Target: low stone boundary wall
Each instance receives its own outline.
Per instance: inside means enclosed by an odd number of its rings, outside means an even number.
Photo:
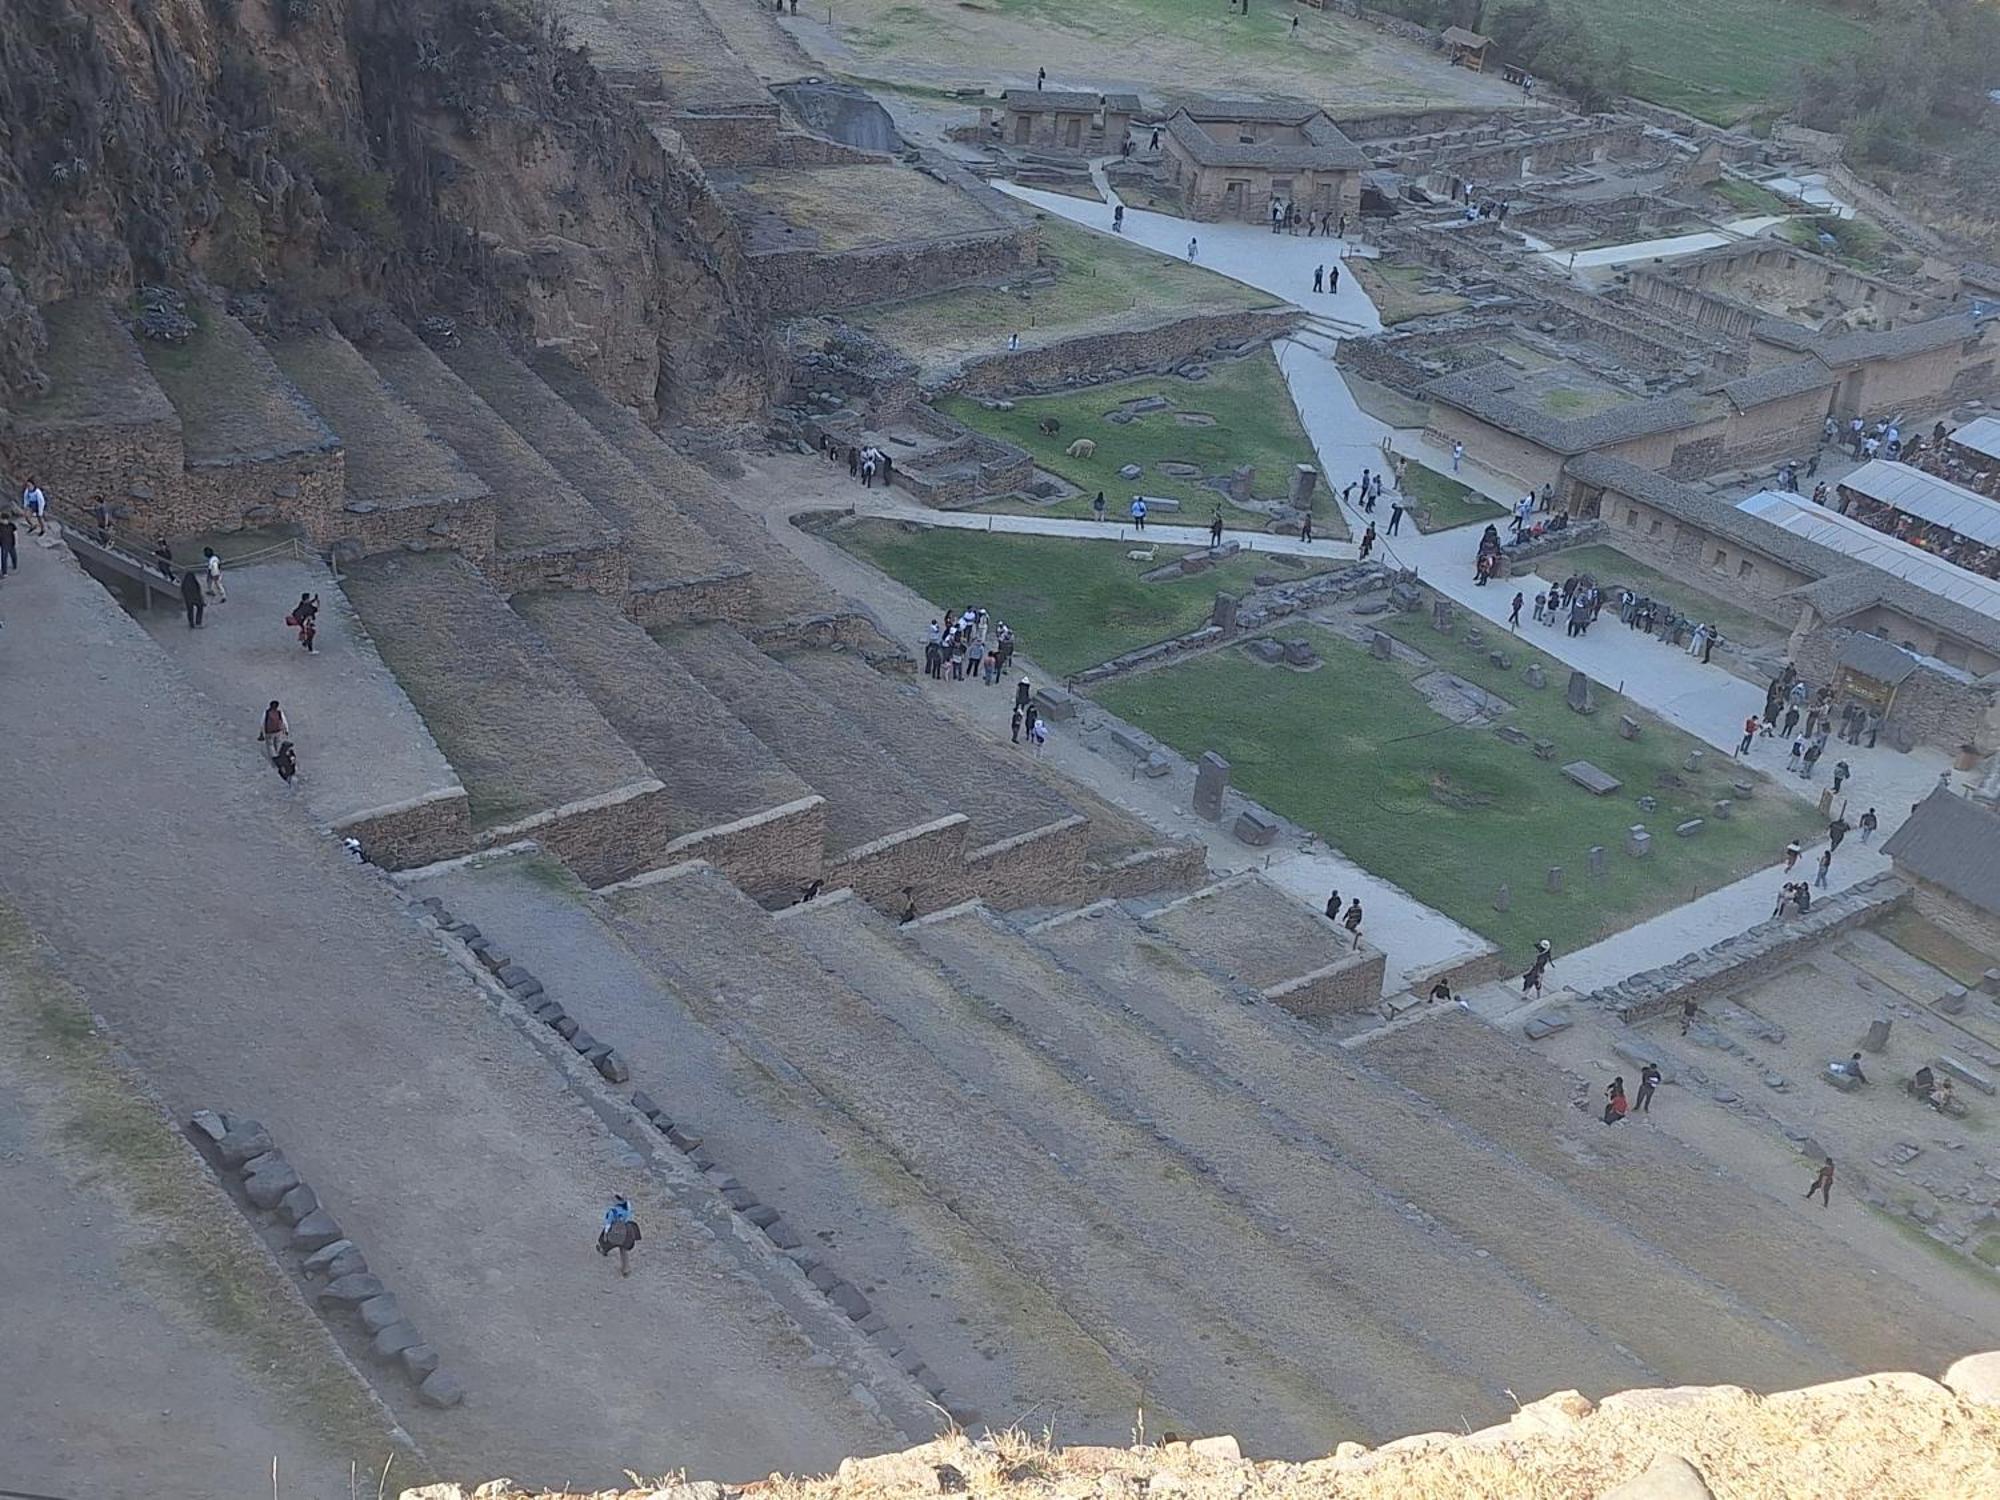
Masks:
[[[1087,870],[1101,899],[1119,899],[1194,888],[1210,881],[1206,845],[1191,841],[1135,851],[1109,863],[1088,865]]]
[[[749,570],[740,566],[700,578],[634,582],[625,596],[625,614],[646,629],[684,623],[721,621],[740,624],[751,617],[755,609],[754,578]]]
[[[664,784],[649,778],[598,796],[562,805],[510,824],[481,831],[477,845],[491,848],[531,838],[568,866],[588,885],[596,889],[661,865],[674,841]]]
[[[631,587],[629,563],[619,544],[566,548],[556,547],[492,555],[481,568],[489,582],[504,595],[542,588],[591,592],[615,599],[624,599]]]
[[[966,838],[969,821],[963,813],[956,813],[859,845],[825,864],[825,877],[829,886],[847,886],[870,905],[900,919],[910,898],[922,913],[964,902],[971,894],[967,883]]]
[[[973,889],[992,907],[1003,910],[1067,904],[1088,899],[1089,882],[1085,869],[1089,826],[1086,818],[1075,815],[970,852],[966,858],[967,876]]]
[[[712,865],[741,890],[760,902],[780,896],[794,898],[822,873],[825,838],[825,799],[816,794],[730,822],[683,835],[668,846],[665,863],[681,863],[698,860]]]
[[[970,360],[935,386],[939,394],[987,395],[1004,391],[1050,390],[1081,384],[1095,384],[1143,372],[1164,372],[1197,355],[1225,347],[1234,350],[1269,342],[1294,330],[1305,315],[1296,309],[1281,308],[1186,317],[1151,328],[1086,335],[1037,348],[998,352]]]
[[[418,867],[469,852],[475,846],[468,797],[462,786],[439,790],[406,802],[360,813],[332,825],[332,833],[359,841],[363,859],[389,871]]]
[[[1384,953],[1365,944],[1337,962],[1262,990],[1263,998],[1298,1016],[1307,1017],[1380,1010],[1387,957]]]
[[[1032,223],[946,237],[869,246],[847,251],[779,250],[750,257],[749,274],[764,290],[768,312],[776,318],[830,312],[895,298],[904,298],[1004,276],[1035,263],[1038,234]]]
[[[440,1367],[438,1351],[424,1339],[378,1276],[371,1273],[365,1256],[280,1151],[264,1127],[255,1120],[203,1109],[190,1119],[194,1138],[227,1175],[234,1174],[236,1188],[262,1225],[281,1234],[285,1259],[299,1279],[317,1287],[314,1300],[321,1313],[344,1310],[354,1315],[374,1362],[400,1367],[427,1405],[449,1409],[462,1403],[466,1391],[457,1377]]]
[[[311,537],[317,546],[332,547],[338,557],[357,558],[393,551],[443,549],[458,551],[481,565],[492,551],[495,537],[494,507],[490,493],[412,505],[379,506],[371,502],[352,502],[334,510],[324,532]]]
[[[1571,547],[1606,542],[1616,545],[1616,539],[1607,536],[1607,527],[1601,518],[1572,523],[1559,532],[1546,535],[1542,538],[1513,545],[1503,544],[1502,557],[1512,566],[1556,554]],[[1521,573],[1532,571],[1523,567]]]
[[[1771,973],[1825,943],[1833,934],[1876,921],[1909,898],[1909,888],[1899,877],[1881,874],[1816,903],[1806,915],[1765,921],[1740,934],[1669,964],[1637,974],[1585,997],[1585,1001],[1617,1013],[1628,1024],[1671,1011],[1687,999],[1703,1000]]]

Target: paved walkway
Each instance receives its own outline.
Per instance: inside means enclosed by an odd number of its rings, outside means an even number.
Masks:
[[[1586,636],[1571,640],[1560,629],[1525,627],[1543,652],[1627,696],[1725,753],[1734,751],[1744,718],[1762,707],[1762,688],[1605,618]],[[1360,410],[1332,359],[1332,340],[1281,340],[1275,350],[1328,485],[1335,493],[1364,466],[1380,470],[1384,445],[1448,471],[1449,457],[1425,446],[1420,433],[1398,431]],[[1558,978],[1565,984],[1603,984],[1741,931],[1768,916],[1783,876],[1777,865],[1702,897],[1569,959]],[[1199,263],[1312,311],[1311,270],[1328,242],[1271,234],[1253,225],[1194,224],[1171,216],[1128,208],[1125,239],[1165,254],[1184,256],[1190,233],[1200,239]],[[1531,596],[1563,576],[1560,553],[1529,575],[1478,587],[1471,573],[1479,530],[1470,526],[1424,535],[1407,526],[1396,538],[1381,537],[1377,557],[1416,571],[1434,589],[1503,628],[1514,591]],[[1943,752],[1927,748],[1904,754],[1884,748],[1842,748],[1856,774],[1844,794],[1854,812],[1875,805],[1885,839],[1950,766]],[[1106,209],[1076,199],[998,184],[1016,197],[1099,232],[1109,229]],[[1815,800],[1824,782],[1803,783],[1785,774],[1777,741],[1759,741],[1750,760],[1791,793]],[[1506,505],[1519,495],[1519,485],[1481,468],[1471,453],[1456,478]],[[1835,865],[1835,886],[1843,886],[1882,869],[1880,857],[1849,839]],[[1352,278],[1345,278],[1334,301],[1340,317],[1362,328],[1380,328],[1379,317]],[[1351,534],[1360,536],[1368,519],[1345,506]],[[1393,966],[1415,967],[1410,955],[1387,943]]]
[[[1117,541],[1136,549],[1160,546],[1208,547],[1210,535],[1207,527],[1149,521],[1141,531],[1127,517],[1103,522],[1047,516],[940,510],[907,501],[892,489],[859,490],[843,485],[837,497],[863,515],[938,528],[1005,534],[1054,536],[1096,541]],[[1225,540],[1237,543],[1245,551],[1351,562],[1358,554],[1357,544],[1347,541],[1301,541],[1296,537],[1230,529],[1225,531]],[[785,497],[795,502],[796,494]]]

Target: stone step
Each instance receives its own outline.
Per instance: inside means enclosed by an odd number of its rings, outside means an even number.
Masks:
[[[50,342],[38,359],[51,384],[45,395],[14,401],[8,426],[9,476],[17,492],[31,478],[41,483],[54,514],[81,525],[91,521],[95,495],[127,512],[123,530],[140,539],[139,551],[149,552],[153,535],[184,531],[173,508],[184,471],[180,417],[156,381],[121,312],[97,297],[85,297],[43,305],[40,309]]]
[[[758,899],[792,899],[821,872],[826,830],[824,801],[673,657],[609,600],[573,592],[522,594],[513,600],[515,610],[529,620],[616,731],[666,786],[661,795],[673,840],[663,862],[703,858]]]
[[[1079,1138],[1074,1153],[1130,1178],[1120,1199],[1147,1193],[1155,1222],[1139,1223],[1103,1197],[1095,1181],[976,1096],[927,1049],[855,989],[789,940],[784,920],[763,913],[704,866],[695,865],[605,895],[618,930],[634,951],[668,978],[703,1019],[752,1052],[774,1054],[843,1110],[885,1153],[1034,1281],[1169,1406],[1254,1438],[1265,1451],[1293,1451],[1358,1431],[1380,1431],[1326,1395],[1316,1367],[1289,1356],[1300,1343],[1332,1352],[1341,1331],[1323,1324],[1294,1340],[1267,1328],[1242,1333],[1222,1310],[1242,1304],[1269,1275],[1258,1265],[1240,1276],[1222,1271],[1241,1258],[1204,1231],[1187,1231],[1160,1183],[1128,1159],[1145,1153],[1144,1137],[1122,1131],[1118,1149],[1101,1139]],[[1289,1319],[1299,1304],[1271,1296],[1265,1307]]]
[[[974,890],[996,907],[1061,906],[1087,899],[1084,867],[1089,832],[1081,816],[1052,786],[1028,772],[1025,751],[984,739],[932,705],[916,677],[893,678],[873,669],[851,653],[799,650],[781,656],[786,667],[868,730],[878,746],[926,788],[940,808],[967,815],[967,852]],[[969,685],[963,692],[982,695],[986,708],[1005,715],[1012,693],[1004,686]]]
[[[1763,1390],[1823,1376],[1835,1363],[1679,1262],[1674,1243],[1649,1243],[1559,1182],[1516,1159],[1362,1067],[1311,1025],[1209,978],[1181,948],[1114,905],[1102,904],[1074,917],[1054,919],[1030,929],[1031,941],[1121,1006],[1132,1026],[1156,1035],[1180,1056],[1264,1101],[1396,1197],[1446,1225],[1465,1243],[1483,1250],[1615,1345],[1627,1349],[1671,1383],[1730,1380]]]
[[[633,586],[631,611],[642,623],[650,625],[693,619],[738,619],[748,614],[750,582],[743,565],[685,516],[490,331],[462,333],[459,345],[439,351],[440,357],[623,535]]]
[[[1150,1419],[1176,1425],[1182,1414],[1155,1410],[1161,1393],[1140,1388],[1026,1276],[753,1032],[708,1025],[674,984],[627,947],[599,915],[599,903],[570,888],[537,856],[458,866],[421,882],[420,891],[440,896],[454,917],[472,922],[504,945],[588,1031],[626,1056],[639,1087],[730,1176],[783,1215],[809,1254],[861,1288],[898,1342],[930,1364],[954,1397],[995,1419],[1048,1402],[1080,1441],[1126,1441],[1137,1404],[1146,1403]],[[843,897],[822,902],[858,906]]]
[[[687,518],[717,543],[730,559],[751,569],[752,620],[773,623],[805,617],[850,617],[854,612],[766,532],[761,519],[735,504],[710,474],[669,445],[635,412],[606,397],[581,372],[551,354],[534,360],[535,372],[643,477],[662,502]],[[880,636],[864,620],[851,619],[841,633],[856,644],[877,642]]]
[[[664,788],[566,672],[546,643],[459,554],[433,551],[374,555],[347,566],[343,587],[382,658],[395,674],[467,791],[475,836],[488,844],[532,837],[595,885],[656,866],[673,839]]]
[[[270,356],[342,441],[344,459],[343,500],[316,542],[345,544],[340,550],[363,555],[405,547],[449,547],[482,561],[492,551],[494,532],[492,493],[391,389],[352,345],[336,331],[328,330],[269,342]]]
[[[914,924],[907,935],[954,978],[1046,1050],[1116,1118],[1137,1119],[1213,1193],[1213,1204],[1185,1191],[1178,1213],[1248,1221],[1232,1233],[1245,1241],[1268,1240],[1258,1257],[1300,1280],[1299,1295],[1340,1325],[1346,1354],[1336,1366],[1353,1380],[1403,1394],[1450,1391],[1466,1419],[1506,1410],[1505,1392],[1539,1395],[1569,1386],[1608,1391],[1655,1378],[1655,1372],[1534,1291],[1427,1214],[1397,1198],[1262,1100],[1184,1059],[1161,1037],[1136,1026],[1094,986],[979,908],[966,908]],[[1047,1105],[1012,1084],[995,1091],[1009,1106],[1042,1112]],[[1350,1404],[1358,1398],[1337,1383],[1334,1389]]]
[[[400,324],[390,324],[362,349],[365,358],[394,390],[494,493],[495,549],[483,570],[503,593],[533,587],[584,588],[623,599],[629,580],[618,530],[416,335]]]
[[[920,908],[930,910],[964,899],[966,822],[941,802],[863,726],[794,673],[727,626],[705,625],[662,631],[657,637],[669,654],[718,699],[783,762],[825,798],[830,886],[853,884],[872,900],[893,898],[906,886],[916,886]],[[839,868],[839,861],[865,860],[863,870]]]
[[[1781,1253],[1772,1246],[1770,1197],[1802,1191],[1809,1168],[1773,1183],[1769,1194],[1655,1131],[1603,1126],[1595,1113],[1575,1109],[1578,1082],[1550,1062],[1472,1017],[1454,1016],[1388,1033],[1362,1051],[1361,1059],[1564,1187],[1589,1209],[1672,1251],[1682,1264],[1837,1356],[1849,1368],[1909,1368],[1950,1347],[1971,1348],[1984,1336],[1967,1322],[1937,1308],[1895,1274],[1859,1259],[1849,1247],[1812,1232],[1787,1235]]]
[[[1344,929],[1254,872],[1230,877],[1145,912],[1143,925],[1164,936],[1219,978],[1242,985],[1300,1015],[1376,1010],[1383,992],[1384,956],[1364,941],[1357,948]]]

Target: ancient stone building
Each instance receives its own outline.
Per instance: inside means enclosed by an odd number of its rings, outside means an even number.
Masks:
[[[1162,144],[1166,177],[1179,188],[1187,215],[1198,220],[1268,220],[1274,202],[1294,205],[1301,211],[1352,213],[1358,208],[1359,178],[1370,161],[1322,111],[1305,105],[1248,101],[1205,101],[1178,109],[1165,123]]]

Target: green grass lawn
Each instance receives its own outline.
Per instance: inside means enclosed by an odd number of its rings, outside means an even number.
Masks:
[[[1050,216],[1040,223],[1040,272],[1052,272],[1052,282],[1030,281],[1026,274],[1004,286],[973,286],[856,310],[846,316],[930,368],[944,366],[973,354],[1003,350],[1009,334],[1021,333],[1024,345],[1034,346],[1040,333],[1068,334],[1090,326],[1149,319],[1156,321],[1279,305],[1271,296],[1212,272],[1140,249]]]
[[[1865,220],[1840,218],[1826,215],[1797,218],[1777,227],[1777,233],[1786,240],[1816,254],[1826,255],[1863,272],[1875,272],[1885,269],[1895,254],[1893,243],[1879,227]],[[1823,245],[1818,237],[1823,231],[1836,241],[1832,248]]]
[[[1798,63],[1852,47],[1870,37],[1869,29],[1849,17],[1804,0],[1688,0],[1671,7],[1632,6],[1621,0],[1576,0],[1576,12],[1604,39],[1629,45],[1634,55],[1636,95],[1723,125],[1732,123],[1785,93]]]
[[[1254,492],[1263,498],[1282,498],[1293,465],[1318,462],[1272,354],[1265,348],[1244,359],[1212,363],[1208,378],[1194,382],[1175,376],[1154,376],[1017,401],[1012,412],[987,411],[976,398],[954,397],[938,402],[939,409],[976,429],[1021,445],[1033,454],[1038,465],[1078,486],[1082,495],[1039,510],[1042,514],[1087,517],[1095,490],[1104,489],[1111,514],[1123,515],[1134,492],[1179,500],[1179,519],[1204,525],[1219,501],[1229,521],[1262,531],[1265,517],[1230,506],[1221,493],[1193,479],[1161,472],[1162,461],[1195,464],[1203,475],[1225,475],[1244,463],[1255,466]],[[1122,426],[1103,419],[1122,403],[1152,396],[1165,397],[1168,409],[1144,413]],[[1337,509],[1321,491],[1314,508],[1323,536],[1336,536]],[[1091,459],[1070,458],[1065,450],[1079,437],[1098,444]],[[1145,472],[1136,480],[1120,479],[1119,468],[1138,463]],[[1059,431],[1045,435],[1037,426],[1046,416],[1058,419]],[[1178,419],[1185,413],[1210,417],[1210,424],[1190,425]],[[1155,519],[1178,519],[1163,511]]]
[[[1198,575],[1159,583],[1142,583],[1140,573],[1188,550],[1162,547],[1153,563],[1133,562],[1125,556],[1130,544],[936,529],[909,530],[899,523],[873,520],[828,531],[828,538],[870,562],[942,608],[976,604],[1012,626],[1022,651],[1048,670],[1065,676],[1135,648],[1194,629],[1207,620],[1216,592],[1246,590],[1257,572],[1272,571],[1298,577],[1269,555],[1242,554]]]
[[[1231,761],[1236,787],[1324,836],[1349,857],[1493,941],[1524,965],[1535,939],[1548,937],[1560,955],[1775,861],[1787,840],[1820,826],[1811,807],[1708,747],[1704,771],[1685,773],[1682,759],[1700,743],[1600,687],[1596,714],[1580,717],[1564,704],[1568,669],[1511,639],[1512,669],[1493,668],[1485,655],[1430,631],[1427,612],[1380,617],[1383,628],[1449,670],[1516,705],[1501,721],[1557,745],[1557,759],[1544,762],[1483,726],[1455,726],[1430,709],[1410,681],[1429,668],[1375,660],[1357,644],[1308,628],[1327,665],[1307,675],[1259,666],[1232,649],[1093,689],[1102,704],[1191,756],[1213,749]],[[1624,781],[1621,792],[1596,798],[1561,775],[1561,764],[1586,759]],[[1712,806],[1740,778],[1760,783],[1729,821],[1715,820]],[[1624,853],[1627,828],[1640,821],[1653,833],[1653,854],[1639,861]],[[1550,686],[1537,692],[1520,679],[1528,660],[1541,660]],[[1645,725],[1638,742],[1620,740],[1615,728],[1622,713]],[[1543,878],[1553,864],[1566,869],[1566,891],[1551,895]],[[1590,877],[1586,850],[1606,847],[1606,875]],[[1675,837],[1675,825],[1698,816],[1708,821],[1696,837]],[[1511,887],[1511,910],[1496,912],[1493,897],[1503,881]],[[1634,800],[1643,793],[1660,799],[1656,811],[1642,814]],[[1679,776],[1685,787],[1659,784],[1662,772]]]
[[[1454,293],[1423,290],[1438,274],[1426,266],[1395,264],[1380,260],[1357,259],[1348,262],[1346,268],[1356,279],[1374,304],[1385,327],[1418,318],[1459,310],[1467,305],[1467,299]]]
[[[1788,213],[1792,209],[1784,198],[1756,184],[1732,178],[1723,178],[1712,185],[1716,195],[1745,216],[1759,216]]]
[[[1665,602],[1676,609],[1719,626],[1725,639],[1737,642],[1771,641],[1785,636],[1785,628],[1636,562],[1609,545],[1591,545],[1567,549],[1535,563],[1542,576],[1565,577],[1586,572],[1608,592],[1620,586]],[[1623,629],[1607,616],[1606,624]]]
[[[1428,533],[1477,522],[1482,523],[1493,521],[1508,514],[1506,508],[1460,482],[1412,460],[1406,467],[1401,487],[1411,503],[1410,515],[1420,531]]]

